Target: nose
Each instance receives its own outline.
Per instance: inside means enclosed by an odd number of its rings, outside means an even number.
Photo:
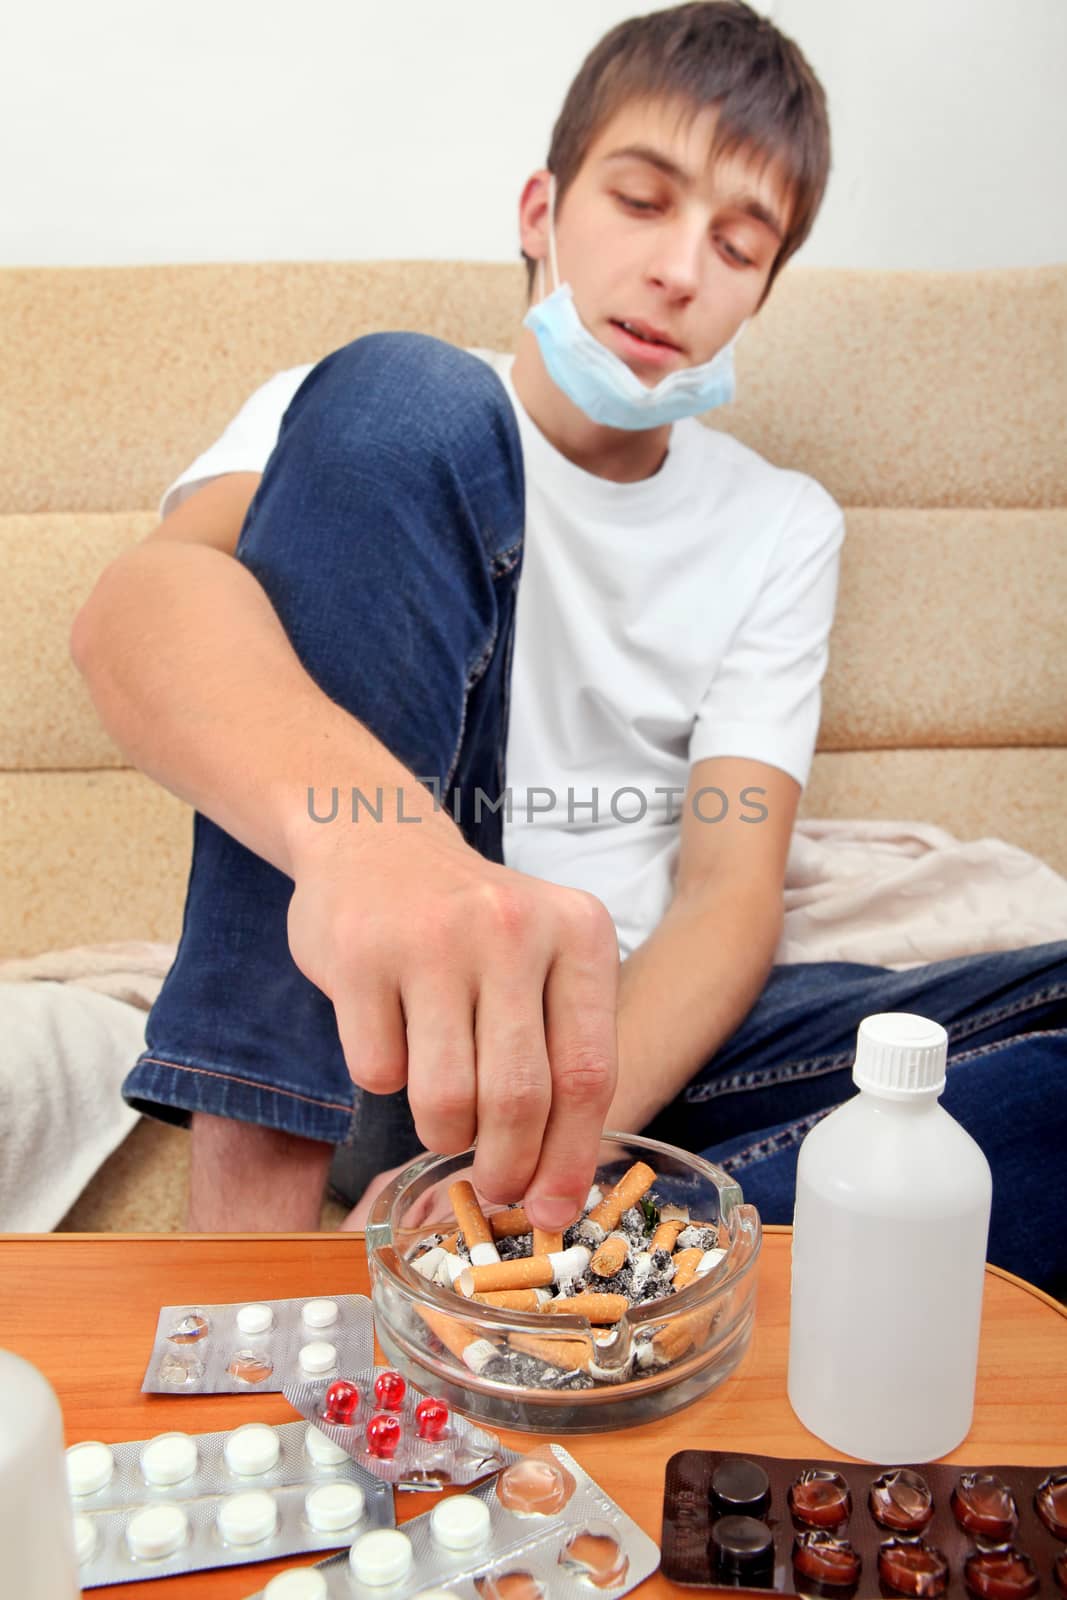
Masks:
[[[694,220],[682,215],[667,221],[658,229],[648,264],[648,274],[651,281],[666,292],[673,299],[692,299],[698,292],[704,243],[702,228],[697,226]]]

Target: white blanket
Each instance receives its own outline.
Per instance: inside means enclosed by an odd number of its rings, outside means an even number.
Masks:
[[[64,950],[0,963],[0,1064],[0,1231],[42,1231],[55,1227],[90,1178],[137,1120],[121,1100],[120,1083],[143,1047],[144,1018],[175,955],[170,944],[130,941]],[[794,832],[786,876],[784,933],[776,956],[778,962],[848,960],[900,968],[971,954],[1022,947],[1067,938],[1067,881],[1033,856],[995,839],[961,842],[943,830],[924,823],[801,822]]]

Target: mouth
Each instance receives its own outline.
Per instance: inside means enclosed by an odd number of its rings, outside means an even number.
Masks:
[[[641,320],[611,319],[614,326],[618,328],[637,341],[654,349],[665,349],[677,353],[681,353],[679,346],[669,339],[666,333]]]

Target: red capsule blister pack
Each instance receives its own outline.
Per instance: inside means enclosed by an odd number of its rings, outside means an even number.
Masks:
[[[407,1384],[402,1375],[390,1369],[371,1368],[325,1382],[288,1385],[283,1392],[290,1404],[360,1465],[379,1478],[400,1487],[433,1491],[451,1484],[470,1484],[517,1459],[497,1438],[451,1410],[442,1398],[424,1395]]]
[[[1067,1467],[954,1466],[941,1463],[886,1466],[683,1450],[668,1461],[663,1507],[662,1571],[673,1583],[816,1596],[824,1600],[892,1599],[1027,1600],[1038,1593],[1056,1600],[1067,1598]]]

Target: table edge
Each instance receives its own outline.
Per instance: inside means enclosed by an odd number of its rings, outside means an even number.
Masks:
[[[366,1232],[342,1230],[332,1231],[317,1230],[288,1233],[239,1232],[226,1233],[152,1232],[98,1232],[0,1233],[0,1246],[7,1242],[31,1242],[41,1244],[51,1241],[85,1240],[100,1243],[120,1243],[157,1240],[208,1242],[230,1241],[277,1240],[309,1241],[327,1238],[339,1239],[347,1237],[366,1246]],[[1067,1318],[1067,1306],[1036,1286],[1005,1269],[987,1262],[985,1272],[1016,1286],[1055,1311],[1063,1318]],[[763,1233],[777,1235],[791,1235],[792,1227],[786,1224],[763,1224]]]

